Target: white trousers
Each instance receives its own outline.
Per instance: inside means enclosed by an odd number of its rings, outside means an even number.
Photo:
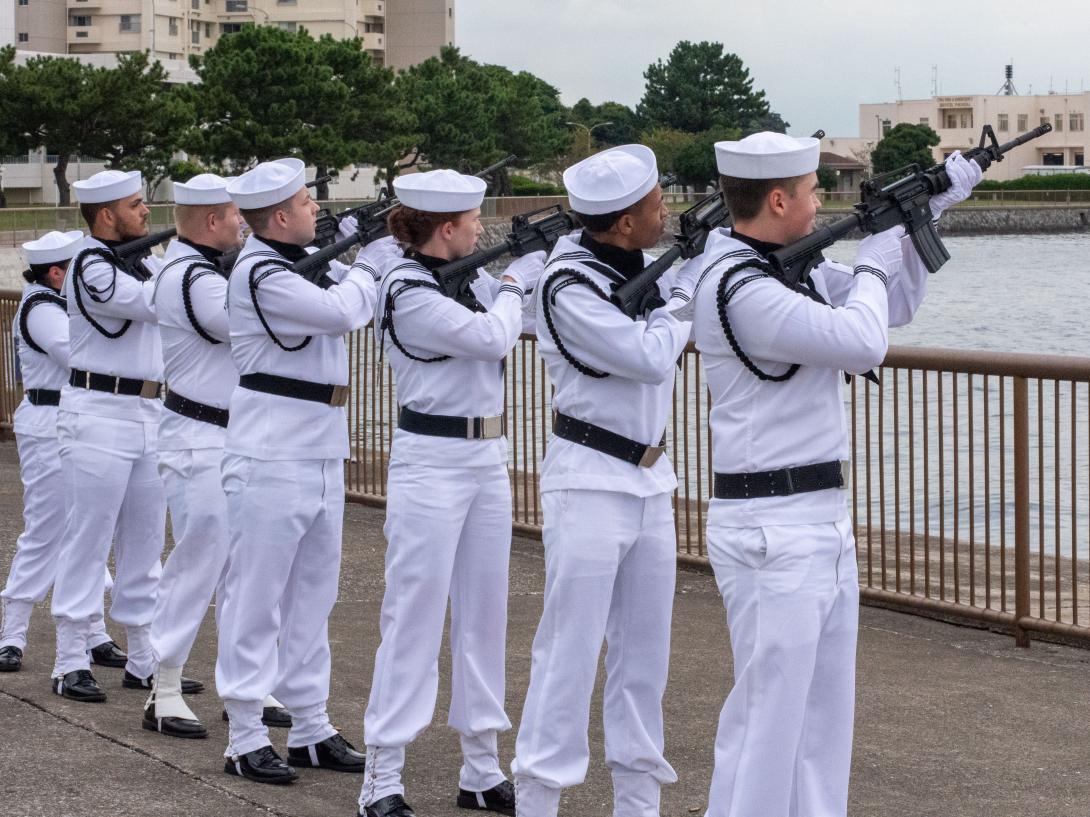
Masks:
[[[65,516],[64,492],[58,441],[56,437],[43,437],[16,434],[24,496],[23,503],[24,529],[17,541],[5,588],[0,594],[3,604],[3,624],[0,628],[0,647],[11,646],[25,649],[30,616],[34,605],[43,601],[54,582],[63,539]],[[90,648],[111,640],[104,627],[102,599],[90,625],[86,646]],[[107,570],[105,577],[107,584],[112,583]]]
[[[66,508],[64,539],[53,596],[52,611],[57,624],[57,657],[53,676],[90,667],[85,648],[86,634],[102,602],[104,572],[114,536],[116,575],[110,611],[111,618],[126,627],[128,659],[126,670],[141,678],[151,675],[155,667],[148,634],[155,603],[165,531],[165,505],[161,482],[156,469],[157,423],[120,420],[60,411],[58,429]]]
[[[846,814],[854,711],[854,682],[859,596],[854,540],[849,519],[833,523],[740,528],[708,526],[708,552],[726,608],[734,661],[734,684],[720,715],[707,817],[842,817]]]
[[[288,747],[309,745],[334,735],[325,708],[329,692],[330,658],[327,624],[338,590],[344,503],[343,463],[340,459],[266,461],[230,454],[223,457],[222,478],[226,495],[230,544],[220,620],[216,684],[230,716],[230,743],[226,755],[247,753],[270,743],[267,729],[260,721],[265,696],[273,693],[291,713],[294,721],[288,736]]]
[[[216,589],[221,585],[229,546],[226,497],[221,480],[222,448],[196,449],[158,452],[159,470],[170,513],[175,546],[164,564],[151,629],[151,642],[156,662],[168,667],[180,667],[185,664]]]
[[[590,704],[603,638],[607,643],[604,701],[605,759],[613,774],[615,816],[620,817],[658,817],[660,784],[676,782],[676,774],[663,756],[663,722],[661,702],[668,674],[671,616],[676,573],[676,543],[670,496],[666,493],[644,499],[618,492],[563,490],[543,494],[546,577],[543,614],[533,643],[531,677],[516,744],[516,759],[512,765],[519,794],[519,817],[554,817],[562,788],[583,782],[589,762],[588,729]]]
[[[364,724],[369,763],[361,793],[361,806],[404,790],[400,778],[405,746],[413,741],[433,719],[438,687],[438,661],[449,597],[451,614],[452,698],[447,724],[461,734],[463,754],[460,787],[482,792],[504,781],[496,749],[496,732],[511,728],[504,710],[508,572],[511,535],[511,488],[506,466],[443,468],[392,461],[389,468],[385,533],[388,543],[380,628],[381,636]]]

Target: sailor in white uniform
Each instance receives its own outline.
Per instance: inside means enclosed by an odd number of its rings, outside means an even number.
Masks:
[[[58,427],[66,502],[64,543],[51,605],[57,627],[57,653],[52,691],[74,700],[100,702],[107,696],[92,677],[85,648],[88,629],[101,604],[104,570],[113,541],[117,574],[112,594],[111,617],[126,627],[128,655],[123,686],[145,687],[155,666],[149,637],[164,538],[165,508],[156,455],[160,410],[161,350],[150,294],[154,283],[146,270],[129,271],[112,252],[113,246],[145,235],[148,210],[142,199],[141,173],[108,170],[72,184],[91,232],[76,256],[64,284],[70,329],[70,377],[61,392]]]
[[[220,621],[217,686],[231,720],[225,772],[265,783],[290,783],[298,774],[273,750],[262,718],[265,696],[275,693],[292,715],[288,756],[291,764],[362,773],[365,759],[331,726],[326,710],[331,669],[327,621],[337,595],[344,502],[343,462],[349,453],[346,412],[349,376],[344,334],[365,325],[374,312],[375,281],[362,267],[337,265],[315,283],[290,270],[292,263],[307,256],[304,246],[313,240],[317,208],[305,186],[303,163],[295,158],[263,163],[229,183],[227,191],[254,232],[246,242],[227,284],[231,353],[241,378],[230,399],[222,478],[226,494],[230,545]]]
[[[175,216],[178,234],[165,251],[153,294],[163,352],[164,378],[167,389],[159,430],[158,465],[171,517],[175,545],[164,565],[151,630],[151,641],[157,665],[154,690],[145,707],[142,727],[168,735],[187,738],[205,738],[208,732],[182,698],[182,670],[213,595],[221,581],[228,550],[226,499],[220,476],[230,397],[239,379],[230,352],[226,306],[227,274],[220,266],[225,252],[238,250],[241,223],[238,208],[226,193],[227,180],[213,174],[200,174],[186,183],[174,183]]]
[[[381,270],[380,313],[374,331],[396,375],[399,417],[391,448],[385,533],[388,541],[380,642],[364,724],[368,766],[359,799],[360,814],[369,817],[412,817],[401,778],[406,748],[433,720],[438,684],[438,660],[449,598],[451,614],[452,700],[447,723],[459,733],[463,756],[457,801],[458,806],[514,814],[514,790],[500,768],[496,734],[511,727],[504,710],[506,614],[511,523],[511,492],[504,422],[504,361],[521,333],[523,294],[543,268],[544,251],[516,260],[500,280],[476,269],[444,286],[434,271],[472,253],[482,229],[479,218],[485,182],[448,169],[399,177],[393,184],[402,206],[390,213],[390,230],[406,252],[388,254]]]
[[[606,150],[566,170],[563,177],[573,209],[585,226],[581,234],[559,239],[535,294],[539,350],[554,386],[554,425],[541,475],[546,567],[544,610],[533,644],[531,678],[517,739],[514,769],[519,816],[555,817],[562,788],[582,783],[589,763],[588,734],[589,709],[603,638],[607,644],[604,704],[605,758],[612,772],[615,816],[650,817],[659,815],[660,786],[677,780],[663,754],[662,697],[667,679],[676,554],[671,496],[678,483],[662,443],[672,407],[675,365],[689,337],[690,323],[675,318],[668,309],[684,304],[690,284],[669,273],[659,280],[659,297],[634,321],[607,299],[612,290],[641,271],[651,259],[642,251],[655,246],[664,232],[666,214],[654,154],[644,146],[632,145]]]
[[[713,233],[698,264],[703,270],[695,298],[694,331],[713,401],[710,417],[715,482],[707,526],[708,553],[726,606],[734,661],[734,684],[720,715],[708,817],[842,817],[846,814],[853,722],[855,653],[859,595],[854,543],[845,491],[849,444],[842,392],[845,373],[860,375],[879,365],[887,352],[888,326],[909,323],[924,295],[928,272],[900,227],[863,239],[852,267],[825,261],[813,270],[808,283],[788,285],[763,261],[769,252],[806,236],[815,226],[819,142],[769,132],[715,145],[722,186],[735,225]],[[958,154],[946,163],[955,187],[931,201],[933,214],[966,197],[982,174]]]
[[[6,585],[1,595],[3,613],[0,634],[0,673],[20,670],[33,606],[44,599],[54,581],[63,538],[65,509],[57,435],[57,415],[61,389],[68,377],[69,333],[65,299],[60,294],[67,268],[85,238],[83,232],[53,232],[21,245],[29,267],[23,274],[27,284],[12,326],[25,394],[14,414],[13,428],[19,454],[20,472],[24,488],[24,530],[17,541]],[[105,630],[101,603],[91,621],[87,642],[93,661],[98,657],[122,667],[125,658]]]

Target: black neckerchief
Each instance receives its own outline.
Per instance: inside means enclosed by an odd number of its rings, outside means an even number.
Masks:
[[[441,292],[472,311],[482,313],[487,311],[477,298],[469,285],[471,281],[477,277],[477,269],[472,269],[464,275],[453,281],[448,282],[448,286],[453,286],[454,292],[446,292],[441,288]],[[405,257],[418,263],[430,272],[452,262],[449,260],[425,254],[413,247],[409,247],[405,253]]]
[[[405,257],[409,258],[419,263],[431,272],[451,262],[449,259],[445,259],[425,254],[414,248],[409,248],[405,253]]]
[[[585,229],[579,239],[579,245],[593,254],[597,258],[618,272],[627,280],[642,272],[645,267],[644,253],[640,250],[626,250],[618,246],[601,242],[591,237]]]
[[[731,233],[731,237],[748,246],[764,258],[768,257],[770,253],[783,247],[784,245],[776,243],[759,240],[732,229]]]
[[[122,240],[105,239],[92,235],[93,238],[103,244],[109,249],[113,250],[126,242]]]
[[[308,257],[309,253],[300,245],[287,243],[264,237],[254,233],[254,238],[262,242],[288,260],[294,263]]]
[[[178,241],[197,251],[209,262],[215,264],[217,260],[223,255],[223,251],[204,244],[200,244],[182,236],[178,236]]]

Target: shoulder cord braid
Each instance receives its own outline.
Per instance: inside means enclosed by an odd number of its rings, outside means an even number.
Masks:
[[[721,326],[731,349],[745,367],[761,381],[782,382],[792,378],[800,368],[800,364],[792,364],[787,371],[779,375],[772,375],[760,369],[741,349],[733,332],[727,313],[727,307],[731,299],[742,286],[754,280],[771,277],[784,283],[775,273],[771,265],[761,260],[750,259],[734,265],[723,274],[717,288],[717,308]],[[741,279],[728,289],[728,282],[735,273],[747,268],[758,269],[757,273]]]
[[[181,285],[182,298],[186,316],[195,332],[202,338],[212,345],[218,345],[222,342],[209,334],[200,324],[193,309],[191,297],[191,288],[194,282],[202,277],[213,274],[222,276],[222,272],[215,264],[205,261],[200,261],[190,265],[183,274]],[[254,303],[257,309],[256,297]]]
[[[599,297],[608,303],[611,299],[586,274],[570,269],[560,269],[550,275],[541,287],[542,308],[547,328],[554,343],[565,360],[579,373],[595,379],[603,379],[609,376],[609,372],[599,372],[578,361],[563,344],[556,329],[552,314],[552,307],[555,303],[556,295],[566,286],[578,283],[587,286]],[[567,277],[567,281],[563,282],[554,289],[553,284],[562,277]]]
[[[81,282],[93,300],[99,303],[107,302],[112,298],[116,287],[116,278],[120,263],[116,255],[106,249],[98,247],[87,247],[77,256],[72,265],[73,289],[77,306],[81,314],[94,329],[108,339],[117,339],[124,335],[132,323],[131,319],[125,320],[119,330],[111,332],[99,323],[88,313],[81,294]],[[113,269],[114,277],[109,286],[101,290],[97,290],[83,280],[84,266],[86,259],[90,256],[97,256],[110,265]]]
[[[64,298],[51,292],[39,291],[28,296],[21,306],[19,317],[19,330],[21,338],[31,349],[41,354],[49,354],[35,342],[29,331],[28,320],[29,314],[34,307],[40,304],[48,302],[56,305],[65,310],[68,301]]]
[[[385,335],[388,330],[393,345],[406,357],[416,362],[427,363],[441,362],[450,359],[450,355],[441,355],[429,358],[420,357],[408,351],[400,341],[396,334],[393,317],[396,298],[407,290],[424,287],[442,293],[441,287],[436,282],[417,279],[403,280],[393,283],[386,295],[383,314],[380,326],[380,336],[379,340],[380,360],[383,353]],[[400,284],[396,291],[391,288]]]
[[[266,319],[259,305],[257,296],[259,284],[266,278],[278,271],[292,273],[291,269],[287,266],[284,260],[276,258],[260,261],[254,264],[249,273],[249,289],[252,303],[256,313],[263,327],[270,338],[278,347],[287,352],[294,352],[302,350],[313,340],[312,336],[307,336],[298,344],[290,347],[284,344],[273,331]],[[269,268],[259,276],[254,275],[261,268]]]

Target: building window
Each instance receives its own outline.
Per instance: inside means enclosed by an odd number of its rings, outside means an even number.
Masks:
[[[364,29],[365,33],[384,33],[384,23],[364,23]]]
[[[884,119],[881,123],[882,136],[888,136],[892,128],[890,120]]]
[[[960,126],[962,129],[971,128],[972,126],[972,117],[971,113],[960,113]]]
[[[277,0],[277,5],[282,6],[297,6],[297,0]]]
[[[1054,130],[1058,131],[1063,131],[1064,118],[1062,114],[1058,113],[1054,115]]]
[[[27,32],[18,32],[18,42],[29,42],[29,36]]]
[[[919,121],[919,125],[924,126],[929,126],[929,117],[920,117]]]
[[[206,38],[210,38],[212,35],[212,23],[205,23],[205,29],[204,34]]]
[[[141,29],[141,15],[120,15],[119,31],[123,33],[138,33]]]
[[[221,25],[221,34],[226,34],[241,32],[242,25],[241,23],[225,23]]]
[[[1064,153],[1044,153],[1042,157],[1042,164],[1048,166],[1064,166]]]
[[[1049,124],[1049,121],[1047,116],[1041,116],[1040,119],[1040,125],[1044,125]]]
[[[21,6],[28,6],[28,0],[18,0],[18,5]]]
[[[1080,152],[1076,152],[1074,155],[1074,164],[1079,167],[1084,166],[1084,153]]]
[[[226,0],[226,13],[248,12],[248,4],[247,0]]]
[[[168,28],[169,36],[177,37],[179,33],[178,18],[172,17],[168,19]]]
[[[1017,130],[1020,132],[1026,131],[1028,128],[1028,115],[1024,114],[1019,114],[1017,120]]]
[[[1069,131],[1078,131],[1080,132],[1084,130],[1084,113],[1070,113],[1069,120]]]
[[[1007,132],[1009,129],[1009,118],[1008,114],[998,114],[997,121],[997,130],[1000,132]]]
[[[294,21],[281,21],[277,24],[280,29],[291,32],[295,32],[297,29],[297,23]]]
[[[69,17],[69,27],[87,27],[91,25],[91,16],[87,15],[74,15]]]
[[[200,6],[200,0],[191,0],[191,9],[194,10],[199,10]]]

